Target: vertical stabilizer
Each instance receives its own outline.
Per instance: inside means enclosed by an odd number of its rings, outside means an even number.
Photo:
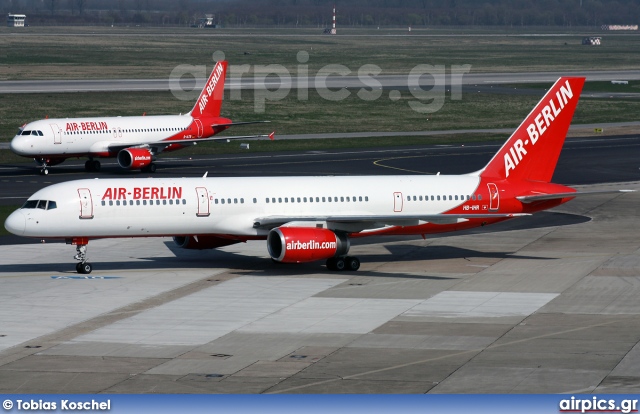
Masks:
[[[224,89],[224,85],[227,67],[227,61],[221,61],[216,63],[194,107],[191,112],[191,116],[194,118],[209,117],[219,117],[223,99]]]
[[[493,179],[513,181],[528,180],[533,181],[550,182],[552,177],[586,78],[570,77],[562,77],[555,83],[486,166],[479,174],[483,177],[489,177]]]

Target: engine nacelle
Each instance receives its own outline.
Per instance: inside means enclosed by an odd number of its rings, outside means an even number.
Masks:
[[[196,249],[200,250],[217,248],[237,243],[240,241],[231,239],[208,235],[198,235],[196,236],[179,236],[173,237],[173,242],[181,248],[188,249]]]
[[[306,227],[280,227],[271,230],[268,235],[267,244],[269,253],[274,261],[286,263],[300,263],[326,259],[336,256],[346,255],[349,251],[350,243],[346,235],[337,234],[330,230],[322,228]]]
[[[149,150],[142,148],[128,148],[120,151],[117,156],[117,161],[120,167],[133,170],[137,169],[141,169],[147,166],[152,163],[153,157]]]

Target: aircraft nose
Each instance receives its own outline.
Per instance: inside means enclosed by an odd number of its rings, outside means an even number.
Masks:
[[[10,144],[10,148],[15,154],[20,155],[28,155],[27,152],[29,146],[27,140],[24,139],[20,136],[16,136],[11,140]]]
[[[21,210],[16,210],[8,216],[4,224],[6,230],[13,234],[21,236],[24,235],[26,224],[26,219],[24,214]]]

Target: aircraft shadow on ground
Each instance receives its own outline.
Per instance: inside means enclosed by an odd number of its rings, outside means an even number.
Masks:
[[[156,269],[165,270],[187,271],[191,269],[210,269],[214,271],[218,269],[227,269],[243,274],[271,276],[286,275],[284,276],[305,275],[312,273],[325,272],[329,275],[379,276],[390,277],[386,272],[366,272],[362,271],[338,273],[326,270],[323,261],[297,264],[276,263],[266,257],[250,256],[217,250],[184,250],[174,246],[169,246],[173,242],[166,242],[169,248],[176,256],[138,258],[138,261],[119,261],[105,262],[98,260],[90,260],[94,267],[93,276],[109,276],[105,273],[116,271],[151,271]],[[514,255],[510,252],[486,252],[449,246],[385,245],[389,254],[358,254],[362,263],[398,263],[418,261],[467,259],[473,258],[514,259],[527,259],[548,260],[544,258]],[[0,273],[46,272],[68,274],[77,274],[75,270],[75,262],[72,258],[74,250],[70,249],[69,263],[29,263],[0,265]],[[423,278],[430,279],[448,279],[440,276],[418,276],[411,274],[392,273],[393,277]]]
[[[89,250],[89,261],[95,266],[92,275],[103,275],[108,271],[169,269],[184,270],[209,268],[213,271],[222,268],[247,274],[271,276],[283,275],[290,276],[321,272],[333,275],[340,274],[348,275],[432,279],[448,279],[440,276],[419,276],[409,274],[362,271],[338,273],[326,270],[323,261],[298,264],[286,264],[276,263],[266,257],[252,256],[219,250],[187,250],[179,248],[171,240],[164,243],[174,256],[140,258],[136,261],[117,261],[107,262],[91,259],[92,255]],[[547,258],[516,255],[511,252],[487,252],[450,246],[417,246],[409,242],[422,239],[415,236],[381,236],[354,240],[354,245],[383,244],[389,254],[357,254],[362,263],[377,263],[467,259],[474,258],[551,260]],[[578,224],[589,221],[588,217],[571,214],[551,212],[543,212],[533,216],[505,222],[485,228],[446,234],[430,235],[429,239],[449,237],[457,235],[474,234],[552,227]],[[69,263],[29,263],[0,265],[0,273],[25,272],[50,272],[68,274],[75,274],[75,262],[72,258],[76,251],[69,246]],[[408,242],[404,246],[395,242]]]

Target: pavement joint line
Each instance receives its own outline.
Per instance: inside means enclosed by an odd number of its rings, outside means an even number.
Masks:
[[[345,376],[338,379],[331,379],[289,388],[282,390],[264,393],[276,394],[285,393],[313,386],[321,385],[341,380],[347,380],[354,379],[368,375],[374,374],[407,367],[441,360],[453,357],[469,354],[478,354],[486,350],[499,348],[529,341],[534,340],[551,337],[558,335],[609,325],[622,322],[615,320],[571,329],[568,329],[547,334],[540,335],[533,337],[516,340],[502,344],[494,345],[490,345],[484,348],[479,348],[450,354],[397,365]],[[496,341],[506,335],[506,333],[496,340]],[[511,331],[510,329],[507,333]]]
[[[521,343],[525,342],[583,330],[603,326],[619,323],[620,321],[615,320],[561,331],[513,341],[502,344],[495,344],[495,342],[502,338],[520,324],[515,324],[512,328],[496,339],[493,344],[486,347],[454,353],[433,358],[429,358],[421,360],[365,372],[342,377],[340,380],[346,380],[358,378],[364,376],[402,368],[440,360],[452,357],[473,354],[476,356],[486,350],[490,350]],[[283,390],[271,392],[273,393],[285,393],[313,386],[322,385],[339,380],[339,379],[332,379],[289,388]],[[557,227],[553,227],[548,231],[533,240],[529,243],[518,250],[521,250],[551,233],[557,230]],[[450,374],[447,378],[464,366],[464,364]],[[506,259],[498,260],[497,264]],[[611,200],[606,200],[603,204]],[[453,290],[454,286],[448,290]],[[463,283],[462,279],[459,283]],[[522,319],[525,320],[528,316]],[[484,270],[478,273],[486,271]]]
[[[57,331],[27,341],[0,352],[0,366],[8,364],[44,351],[81,335],[106,326],[131,316],[181,298],[232,279],[237,276],[219,276],[230,270],[225,268],[204,276],[199,279],[176,288],[124,306],[113,310],[109,312],[64,328]],[[31,348],[27,349],[22,346],[27,342],[41,344],[41,348]],[[218,277],[220,282],[211,282],[207,280],[214,276]]]

